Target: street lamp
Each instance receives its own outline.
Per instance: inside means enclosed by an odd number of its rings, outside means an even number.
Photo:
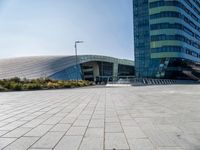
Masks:
[[[75,53],[76,59],[75,57],[76,61],[76,82],[78,85],[78,62],[77,49],[77,44],[82,43],[84,42],[82,41],[75,41]]]

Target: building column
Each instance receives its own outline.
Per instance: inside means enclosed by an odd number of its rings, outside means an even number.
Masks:
[[[114,62],[113,65],[113,76],[116,76],[117,78],[118,74],[118,63]]]

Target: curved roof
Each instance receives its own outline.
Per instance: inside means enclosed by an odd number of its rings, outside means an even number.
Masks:
[[[24,78],[25,77],[30,79],[34,78],[47,77],[52,75],[67,68],[76,65],[75,56],[32,56],[30,57],[22,57],[5,59],[1,59],[0,62],[0,79],[2,79],[16,77]],[[110,62],[133,66],[134,62],[129,60],[123,59],[119,59],[111,57],[98,55],[79,55],[78,58],[78,62],[79,64],[92,61],[97,61]]]

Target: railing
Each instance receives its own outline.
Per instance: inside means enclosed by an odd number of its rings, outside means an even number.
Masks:
[[[136,76],[100,76],[96,77],[96,84],[109,84],[107,83],[114,84],[130,84],[133,80],[135,77]]]
[[[120,76],[116,77],[110,76],[111,77],[107,77],[106,85],[107,84],[129,84],[134,86],[138,86],[153,85],[163,85],[180,84],[200,84],[200,82],[196,81],[188,80],[181,80],[165,79],[159,79],[143,78],[137,78],[133,76]]]

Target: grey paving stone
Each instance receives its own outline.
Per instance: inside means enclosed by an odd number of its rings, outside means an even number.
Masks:
[[[160,147],[156,150],[185,150],[183,148],[179,147]]]
[[[75,136],[73,135],[79,136],[83,136],[85,132],[87,127],[75,127],[77,126],[73,127],[75,126],[71,127],[67,132],[66,135],[68,135]]]
[[[18,137],[17,141],[22,138],[35,138],[31,136],[37,136],[38,139],[42,139],[49,132],[62,132],[66,133],[64,137],[68,137],[66,140],[71,147],[83,149],[102,149],[102,145],[106,145],[110,148],[117,145],[120,149],[125,142],[124,148],[128,149],[127,144],[129,144],[131,149],[152,149],[151,144],[155,145],[156,150],[175,150],[179,149],[188,150],[198,150],[200,147],[200,103],[199,99],[200,95],[200,85],[173,85],[167,86],[160,86],[136,87],[125,87],[121,88],[115,87],[99,88],[93,87],[65,90],[36,91],[26,92],[9,92],[0,94],[0,135],[2,139],[16,139],[14,138],[2,138],[2,136],[7,136]],[[6,142],[10,147],[14,142],[17,148],[20,142],[13,141],[11,144],[9,140]],[[31,128],[28,132],[20,130],[25,128]],[[77,137],[81,140],[76,141],[73,137]],[[64,141],[62,146],[66,144]],[[50,142],[52,140],[45,140]],[[118,141],[116,144],[114,141]],[[114,134],[113,136],[109,134]],[[25,142],[26,140],[21,140]]]
[[[92,116],[90,115],[81,114],[79,117],[79,119],[83,119],[90,120]]]
[[[3,131],[0,131],[0,137],[10,131],[6,130],[8,131],[5,130],[1,130]]]
[[[32,120],[29,122],[28,122],[21,127],[33,128],[37,126],[43,122],[44,121],[46,120],[44,119],[37,119],[39,118]]]
[[[10,123],[0,128],[0,130],[12,130],[20,126],[26,122],[24,121],[17,121]]]
[[[103,138],[104,136],[104,129],[102,128],[88,128],[86,131],[85,137],[99,138]]]
[[[26,134],[24,135],[27,136],[38,136],[39,137],[43,135],[53,127],[53,125],[41,125],[37,126],[37,127],[33,129],[29,132]]]
[[[128,142],[131,150],[157,150],[154,146],[149,139],[147,139],[143,138],[145,139],[128,139]]]
[[[147,137],[142,130],[138,127],[123,127],[125,134],[128,139],[133,138],[147,138]]]
[[[20,120],[24,121],[28,121],[32,120],[38,116],[34,115],[29,115],[27,116],[26,116],[20,119]]]
[[[104,135],[104,131],[103,128],[88,128],[85,135],[83,139],[83,141],[80,147],[81,150],[94,150],[92,149],[98,150],[102,150],[103,148],[103,144],[104,138],[103,140]]]
[[[17,139],[15,138],[0,138],[0,149],[2,149]]]
[[[76,117],[68,117],[68,116],[64,118],[59,122],[61,123],[70,124],[74,123],[74,122],[76,119]]]
[[[104,120],[102,119],[92,119],[89,124],[89,127],[100,128],[104,128]]]
[[[17,128],[9,132],[2,137],[20,137],[24,135],[26,133],[32,129],[30,128],[26,128],[21,127]]]
[[[137,127],[139,125],[133,120],[121,120],[121,123],[123,127],[129,126],[133,127],[133,126]]]
[[[38,138],[39,137],[22,137],[18,139],[11,144],[7,146],[4,150],[25,150],[29,148]]]
[[[105,133],[105,149],[126,149],[124,150],[129,149],[129,147],[124,134],[122,133]]]
[[[10,123],[1,121],[0,123],[0,127],[4,126],[5,125]]]
[[[103,140],[105,139],[101,138],[87,137],[85,137],[82,142],[79,150],[103,150]]]
[[[132,117],[129,115],[119,115],[119,119],[122,120],[132,120]]]
[[[65,132],[68,131],[68,130],[71,126],[71,124],[56,124],[51,130],[51,131],[55,131],[60,132],[58,131],[63,132],[61,131]]]
[[[169,124],[163,124],[165,125],[161,124],[163,125],[157,125],[157,127],[161,130],[166,133],[170,133],[181,134],[183,133],[183,131],[177,127],[173,125]]]
[[[79,147],[82,139],[82,136],[64,136],[56,146],[54,150],[65,150],[66,148],[70,150],[78,150]]]
[[[50,117],[49,119],[42,123],[43,124],[56,124],[61,120],[62,120],[63,117]]]
[[[115,133],[119,132],[123,132],[123,130],[120,123],[106,123],[105,128],[105,132],[114,132]]]
[[[33,145],[32,148],[37,148],[50,149],[54,147],[58,142],[64,134],[64,132],[49,132],[46,134]]]
[[[166,134],[159,130],[155,129],[150,129],[148,130],[143,131],[145,132],[145,133],[153,143],[159,147],[175,147],[179,146],[176,141],[172,140],[174,139],[172,138]]]
[[[86,119],[82,120],[84,119],[79,119],[78,121],[77,119],[73,125],[74,126],[88,126],[89,122],[89,120],[84,120]]]
[[[185,149],[188,150],[198,150],[200,147],[200,140],[193,135],[188,134],[186,135],[183,134],[178,136],[176,135],[177,136],[172,135],[174,136],[168,136],[171,137],[171,140],[175,141],[178,146],[176,147],[181,147],[185,150]],[[166,145],[165,147],[167,147]]]
[[[49,114],[43,113],[42,115],[38,115],[38,117],[36,119],[46,120],[51,117],[53,116],[53,114]]]
[[[14,116],[16,117],[11,117],[4,120],[3,119],[4,122],[11,123],[11,122],[19,120],[19,117],[18,117]]]
[[[107,123],[112,122],[119,122],[119,119],[116,117],[106,117],[106,121]]]
[[[30,148],[27,150],[51,150],[53,149],[48,149],[44,148],[46,149],[36,148]]]
[[[92,117],[92,119],[104,119],[104,114],[94,114]]]

